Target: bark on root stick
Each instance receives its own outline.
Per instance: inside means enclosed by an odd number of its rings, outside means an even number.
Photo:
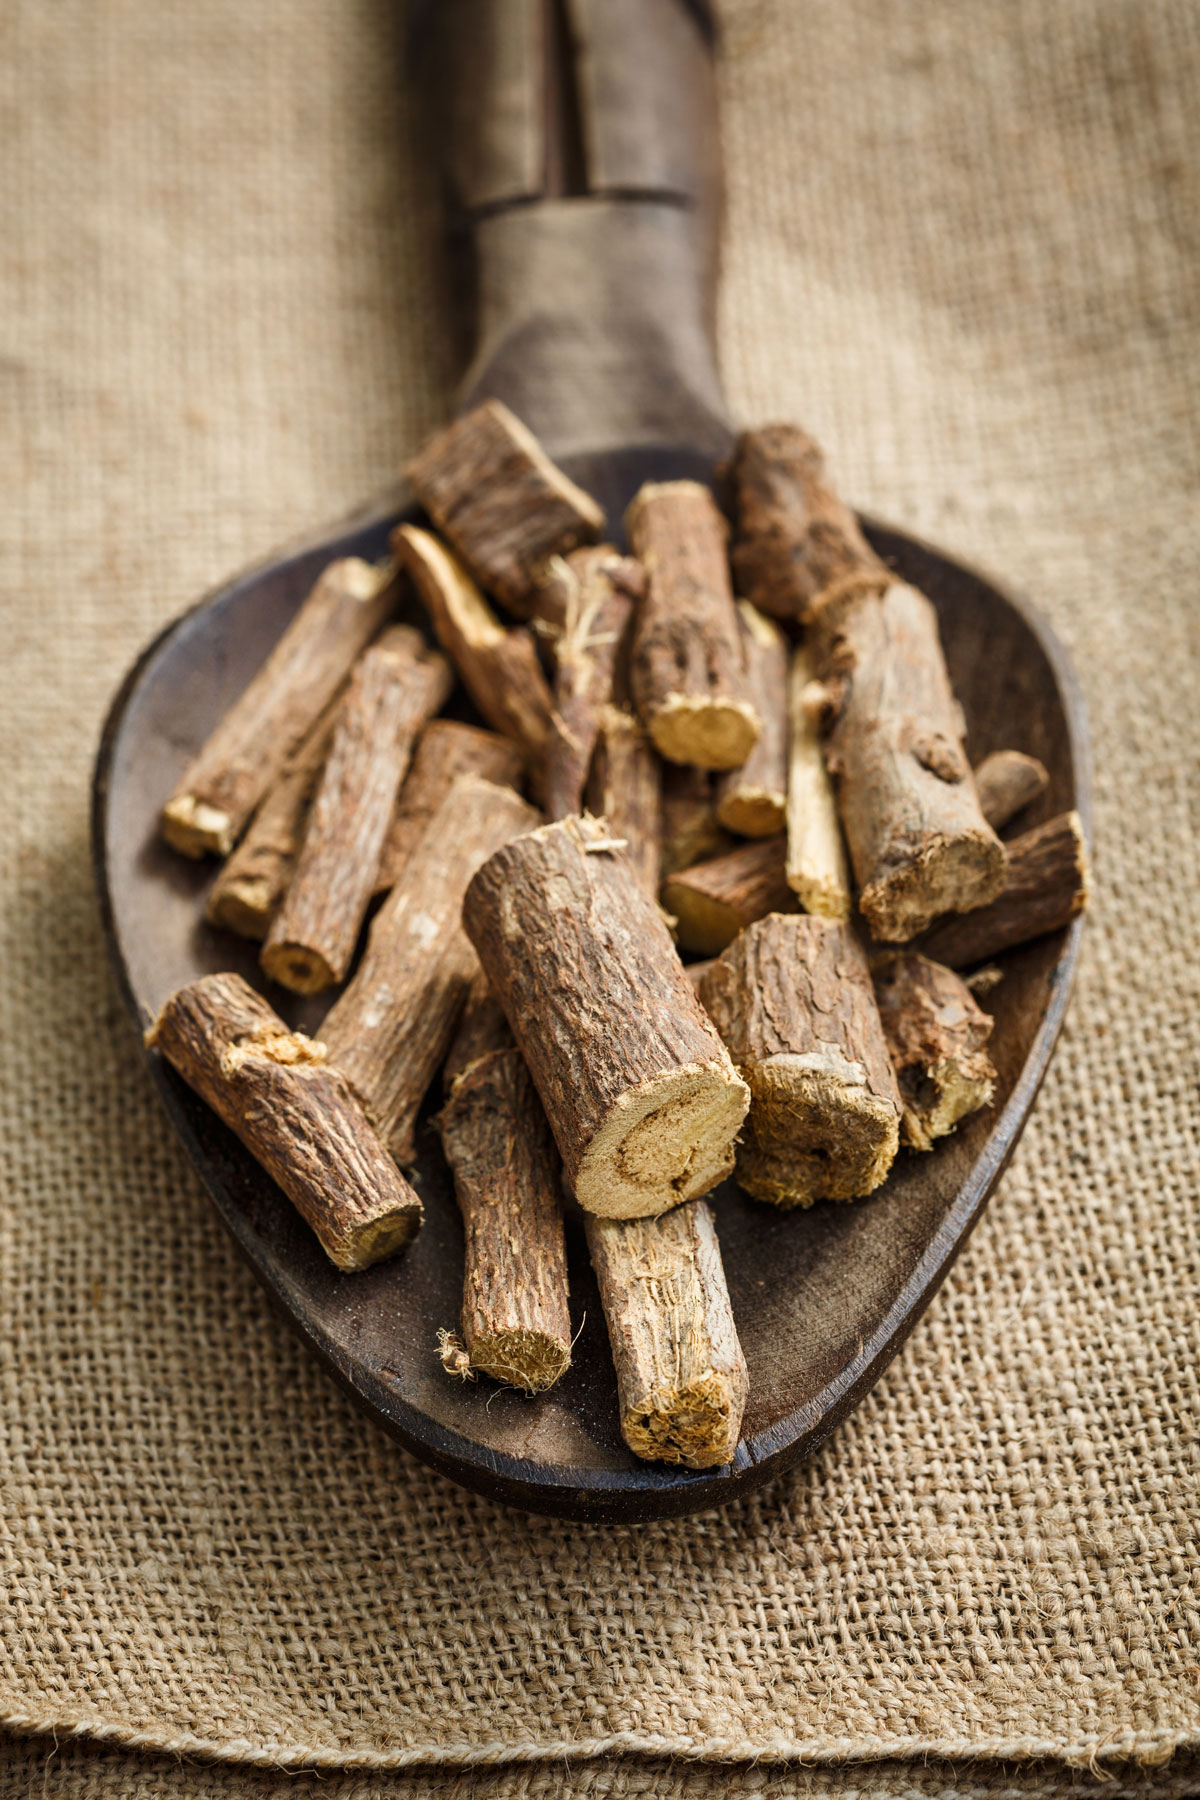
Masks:
[[[727,527],[708,489],[695,481],[644,485],[630,506],[626,522],[631,544],[646,570],[647,590],[635,620],[631,678],[636,707],[659,752],[669,760],[711,769],[732,769],[745,763],[759,737],[762,723],[746,692],[743,647],[726,558]]]
[[[206,917],[212,924],[256,941],[265,939],[290,882],[303,841],[305,825],[312,796],[329,751],[341,696],[326,708],[277,781],[263,797],[241,841],[219,871],[206,905]]]
[[[662,771],[663,807],[663,838],[661,872],[663,878],[734,849],[737,843],[717,822],[715,808],[715,778],[711,773],[690,766],[664,763]]]
[[[597,503],[559,470],[524,424],[503,403],[491,399],[443,429],[406,466],[406,475],[422,504],[476,579],[518,616],[529,617],[533,595],[549,557],[597,539],[605,524],[604,513]]]
[[[423,1214],[420,1199],[400,1173],[365,1114],[350,1082],[326,1057],[325,1046],[287,1028],[269,1006],[236,974],[205,976],[169,998],[147,1038],[241,1140],[301,1213],[336,1266],[347,1271],[363,1269],[402,1249],[416,1230]]]
[[[472,774],[501,786],[518,787],[524,766],[520,748],[501,735],[449,719],[433,719],[423,730],[402,786],[380,860],[374,892],[388,892],[403,875],[416,846],[458,775]]]
[[[486,722],[520,746],[531,769],[542,774],[553,703],[530,633],[524,626],[508,630],[502,626],[462,564],[428,532],[406,525],[392,533],[392,548],[414,579],[439,641]]]
[[[881,593],[856,594],[823,607],[816,624],[815,658],[832,714],[825,749],[858,888],[860,909],[876,939],[907,942],[945,911],[968,911],[993,899],[1004,883],[1005,848],[983,817],[963,745],[965,726],[945,668],[934,608],[916,589],[896,582]]]
[[[448,1066],[447,1101],[436,1121],[464,1223],[465,1255],[461,1333],[470,1368],[534,1394],[552,1386],[569,1367],[571,1338],[565,1246],[560,1194],[561,1163],[529,1073],[482,975],[474,983]]]
[[[317,718],[341,686],[355,661],[389,616],[395,595],[391,568],[383,572],[357,559],[344,559],[328,566],[263,666],[216,727],[165,806],[161,822],[163,835],[173,847],[191,856],[230,854],[255,806],[279,776]]]
[[[657,899],[661,853],[662,819],[661,765],[657,755],[634,715],[614,706],[606,706],[601,716],[588,795],[588,811],[606,821],[612,839],[623,840],[640,885],[652,899]]]
[[[786,840],[783,836],[746,843],[729,852],[676,874],[661,885],[662,906],[676,919],[678,940],[683,950],[703,956],[714,956],[724,950],[747,926],[771,913],[795,911],[796,899],[786,880]]]
[[[613,698],[636,600],[642,592],[644,577],[639,564],[605,546],[577,551],[565,559],[556,559],[552,579],[565,589],[564,623],[555,648],[554,711],[547,751],[546,810],[551,820],[581,811],[590,762],[596,744],[602,710]]]
[[[949,969],[911,950],[885,958],[872,969],[876,998],[903,1105],[901,1141],[909,1147],[928,1152],[936,1139],[954,1131],[961,1119],[991,1103],[996,1073],[985,1048],[994,1022],[984,1013],[961,978]]]
[[[998,831],[1045,790],[1049,784],[1049,773],[1038,759],[1020,752],[1010,750],[993,753],[975,768],[974,777],[981,810],[988,823]]]
[[[737,1449],[748,1388],[747,1370],[733,1317],[710,1206],[702,1198],[677,1208],[660,1218],[626,1221],[587,1216],[585,1226],[591,1259],[597,1276],[615,1366],[622,1436],[630,1449],[641,1458],[701,1469],[729,1463]]]
[[[790,740],[788,784],[786,880],[806,912],[837,919],[848,919],[851,908],[850,879],[832,785],[826,768],[812,696],[812,661],[803,647],[793,657],[790,678]]]
[[[732,565],[739,592],[764,612],[780,618],[805,622],[814,604],[832,589],[877,588],[888,581],[890,573],[867,544],[854,514],[827,484],[822,451],[808,435],[795,425],[775,424],[742,433],[726,471],[735,523]]]
[[[885,1180],[898,1146],[901,1103],[864,955],[851,931],[840,922],[808,915],[789,917],[774,915],[752,925],[714,964],[700,984],[700,994],[753,1098],[737,1157],[737,1180],[751,1195],[783,1207],[806,1206],[819,1199],[845,1200],[869,1194]]]
[[[365,653],[353,672],[335,724],[332,742],[308,814],[304,838],[291,883],[272,924],[262,952],[262,965],[270,977],[296,992],[314,994],[345,978],[375,884],[382,848],[417,732],[446,699],[454,682],[447,661],[408,626],[391,630]]]
[[[360,968],[323,1023],[322,1035],[331,1056],[347,1074],[393,1155],[402,1163],[412,1159],[414,1122],[423,1098],[451,1041],[477,962],[459,924],[463,893],[475,869],[509,838],[537,823],[538,814],[511,791],[471,776],[460,776],[436,813],[406,871],[374,919]]]
[[[660,914],[623,855],[610,851],[607,827],[586,816],[568,818],[513,840],[481,867],[466,892],[463,924],[503,1005],[535,1082],[577,1199],[584,1210],[614,1217],[650,1216],[704,1194],[726,1174],[749,1096],[693,993]]]
[[[926,955],[955,969],[976,967],[1008,949],[1067,925],[1088,903],[1088,865],[1082,823],[1077,812],[1059,816],[1007,843],[1008,863],[1004,887],[993,903],[972,913],[943,920],[922,938],[917,947]]]
[[[742,767],[719,776],[716,783],[716,813],[719,824],[740,835],[754,838],[774,835],[784,829],[788,778],[788,647],[783,635],[773,623],[749,603],[739,601],[738,610],[742,623],[747,693],[761,721],[761,736]]]

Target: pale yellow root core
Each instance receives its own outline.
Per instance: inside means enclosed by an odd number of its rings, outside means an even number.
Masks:
[[[870,1092],[862,1066],[834,1052],[778,1056],[748,1072],[754,1097],[746,1132],[737,1152],[737,1180],[752,1196],[784,1208],[807,1207],[817,1200],[848,1200],[868,1195],[886,1179],[898,1150],[900,1117],[895,1104]]]
[[[786,808],[783,795],[761,787],[735,787],[722,798],[717,807],[717,821],[727,829],[743,837],[756,838],[772,836],[782,831],[786,823]]]
[[[740,1435],[742,1400],[727,1375],[709,1369],[681,1390],[667,1389],[649,1396],[648,1401],[622,1416],[621,1432],[629,1448],[640,1458],[699,1469],[723,1465],[732,1459]]]
[[[676,921],[676,934],[679,944],[688,952],[707,957],[717,956],[732,943],[742,929],[742,919],[734,908],[727,903],[699,892],[685,883],[668,881],[662,888],[662,903]]]
[[[967,1075],[955,1059],[948,1057],[940,1060],[929,1069],[921,1084],[920,1111],[906,1104],[902,1124],[902,1139],[908,1147],[924,1151],[931,1150],[935,1139],[951,1134],[964,1117],[991,1104],[995,1080]],[[901,1091],[904,1098],[907,1081],[901,1078]]]
[[[264,877],[247,875],[215,889],[206,910],[206,918],[214,925],[250,939],[262,941],[268,933],[272,917],[272,891],[270,882]]]
[[[348,1272],[363,1270],[394,1255],[404,1248],[416,1233],[422,1218],[422,1213],[410,1207],[406,1210],[384,1214],[340,1232],[335,1238],[331,1233],[318,1231],[322,1244],[330,1258],[339,1269]]]
[[[835,880],[824,881],[817,878],[810,879],[788,873],[788,883],[797,896],[797,900],[805,913],[840,921],[848,919],[850,912],[850,894],[847,888]]]
[[[326,1060],[326,1049],[324,1044],[300,1032],[290,1032],[265,1024],[257,1033],[244,1035],[226,1046],[220,1057],[220,1068],[225,1079],[233,1080],[248,1062],[269,1062],[296,1070],[322,1067]],[[156,1025],[147,1036],[147,1044],[155,1043]]]
[[[734,1143],[750,1102],[750,1090],[729,1064],[714,1063],[667,1071],[623,1095],[585,1150],[573,1185],[580,1207],[600,1216],[615,1218],[651,1217],[709,1192],[732,1170]]]
[[[208,854],[227,856],[233,851],[234,843],[231,820],[227,813],[202,801],[193,794],[177,796],[166,804],[161,815],[161,827],[164,838],[176,850],[195,859]]]
[[[850,879],[836,803],[821,745],[819,722],[823,691],[812,678],[812,659],[802,647],[793,656],[789,693],[791,731],[787,817],[788,838],[786,879],[806,913],[841,920],[848,919],[851,907]]]
[[[571,1361],[569,1345],[544,1333],[526,1329],[493,1332],[474,1337],[469,1346],[471,1372],[481,1373],[531,1394],[545,1391],[556,1383],[569,1368]]]
[[[261,959],[263,969],[270,978],[292,991],[304,995],[316,994],[336,984],[337,977],[323,957],[310,947],[293,942],[285,941],[265,946]]]
[[[1003,844],[990,832],[981,831],[952,839],[936,838],[918,856],[885,878],[863,889],[859,906],[873,934],[882,942],[907,942],[947,912],[971,912],[995,899],[1005,883],[1006,859]]]
[[[660,754],[670,761],[710,770],[726,770],[742,767],[760,736],[761,724],[755,709],[746,702],[673,693],[666,695],[649,722],[649,733]]]

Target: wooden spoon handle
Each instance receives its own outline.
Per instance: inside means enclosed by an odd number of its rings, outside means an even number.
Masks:
[[[507,402],[558,455],[651,445],[687,445],[716,456],[730,436],[713,343],[721,192],[711,18],[703,0],[435,0],[418,15],[417,74],[434,116],[458,249],[465,253],[456,288],[472,305],[474,350],[458,399],[462,410],[491,395]]]

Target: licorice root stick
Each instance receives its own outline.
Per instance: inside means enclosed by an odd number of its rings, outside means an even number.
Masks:
[[[466,774],[458,778],[427,829],[406,870],[373,921],[360,967],[325,1019],[321,1033],[330,1055],[349,1076],[385,1142],[401,1164],[412,1160],[414,1123],[421,1103],[453,1036],[477,963],[460,923],[463,893],[477,867],[511,837],[537,824],[539,815],[511,791]]]
[[[815,663],[832,708],[825,753],[858,886],[860,908],[875,938],[890,942],[911,940],[944,911],[967,912],[994,899],[1004,883],[1005,848],[982,814],[963,743],[966,728],[944,663],[935,611],[927,598],[908,585],[893,582],[883,593],[857,593],[822,608],[814,628]]]
[[[275,781],[391,611],[395,593],[393,573],[352,558],[329,564],[259,672],[217,725],[163,809],[162,833],[173,847],[191,856],[230,854],[257,803]]]
[[[745,927],[769,914],[795,912],[797,900],[786,879],[786,838],[779,836],[742,843],[732,850],[677,873],[662,883],[661,898],[665,910],[676,919],[679,944],[687,951],[706,956],[720,954]]]
[[[761,722],[761,735],[743,766],[720,775],[716,782],[716,815],[721,826],[751,839],[774,835],[785,828],[788,783],[788,645],[779,628],[755,608],[742,601],[738,606],[745,656],[747,693]]]
[[[996,1073],[986,1049],[993,1021],[978,1005],[964,981],[950,969],[910,950],[883,959],[871,970],[880,1016],[904,1106],[900,1137],[907,1146],[924,1151],[931,1150],[936,1139],[954,1131],[961,1119],[991,1103]]]
[[[585,1217],[585,1229],[605,1315],[617,1379],[621,1434],[631,1450],[641,1458],[699,1469],[728,1464],[737,1449],[748,1388],[747,1370],[732,1312],[711,1209],[701,1198],[657,1218],[632,1220]]]
[[[552,697],[540,666],[531,633],[526,627],[504,628],[462,564],[428,532],[404,524],[392,534],[392,548],[413,577],[437,637],[487,724],[519,744],[534,775],[541,779],[550,727]]]
[[[472,774],[500,786],[519,787],[524,764],[520,749],[505,736],[454,720],[433,719],[422,732],[402,786],[380,860],[375,893],[388,892],[402,876],[426,828],[459,774]]]
[[[470,1368],[533,1394],[553,1386],[570,1365],[571,1334],[561,1197],[561,1163],[528,1070],[482,974],[474,982],[447,1068],[447,1099],[436,1121],[464,1223],[465,1251],[461,1335]]]
[[[293,1202],[338,1269],[361,1270],[403,1248],[421,1222],[422,1204],[379,1139],[347,1078],[327,1057],[325,1045],[291,1031],[239,975],[218,973],[185,986],[168,1000],[147,1037],[236,1135]]]
[[[397,626],[369,648],[353,672],[335,724],[331,746],[312,801],[295,871],[263,945],[262,964],[269,977],[298,993],[314,994],[342,980],[347,972],[373,890],[398,791],[418,731],[447,698],[454,680],[446,660],[409,627]]]
[[[419,498],[477,581],[519,617],[529,617],[537,584],[549,557],[595,539],[605,526],[602,509],[552,462],[531,432],[501,401],[489,400],[444,428],[406,465],[406,474]]]
[[[726,553],[727,527],[708,489],[693,480],[644,485],[631,504],[626,521],[631,545],[646,570],[647,588],[635,621],[631,673],[633,696],[640,715],[658,751],[670,761],[721,770],[744,765],[761,733],[761,721],[747,693],[742,638],[731,586]]]
[[[983,760],[973,772],[981,809],[987,822],[998,832],[1049,786],[1049,775],[1044,765],[1036,758],[1017,751],[1007,750],[994,753]]]
[[[955,969],[972,968],[1013,947],[1067,925],[1088,903],[1088,866],[1082,823],[1076,811],[1061,815],[1007,842],[1008,868],[1003,889],[990,905],[959,917],[947,917],[932,928],[915,946],[924,954]]]
[[[827,483],[823,453],[809,435],[793,424],[774,424],[741,433],[727,470],[736,521],[732,565],[739,592],[764,612],[781,619],[806,622],[815,604],[833,590],[876,589],[889,579],[889,571],[866,542],[855,515]]]
[[[636,870],[640,884],[651,898],[657,898],[662,838],[661,761],[634,715],[611,704],[601,712],[592,773],[588,789],[588,809],[593,815],[604,818],[614,839],[624,840],[626,852]]]
[[[241,841],[218,872],[206,906],[206,918],[215,925],[253,940],[264,941],[289,885],[303,841],[305,824],[312,796],[329,752],[340,696],[327,707],[279,777],[260,802]]]
[[[710,968],[700,983],[700,996],[751,1093],[751,1106],[737,1154],[737,1179],[752,1195],[783,1207],[807,1206],[817,1199],[846,1200],[869,1194],[885,1180],[898,1148],[901,1102],[864,954],[850,930],[838,921],[807,915],[792,917],[774,915],[752,924]]]
[[[661,916],[624,856],[612,850],[606,826],[587,816],[566,818],[515,839],[485,862],[468,886],[463,908],[463,924],[504,1008],[535,1082],[577,1199],[584,1210],[617,1217],[650,1216],[704,1194],[727,1173],[749,1095],[693,993]]]
[[[811,707],[812,660],[803,646],[794,653],[790,676],[789,707],[791,723],[788,779],[786,879],[804,911],[836,919],[847,919],[851,909],[850,879],[835,798],[826,767],[818,726]]]
[[[635,604],[645,582],[639,563],[606,546],[576,551],[564,559],[554,559],[551,579],[564,590],[563,626],[555,644],[554,711],[547,749],[546,810],[552,820],[580,811],[603,709],[613,698]]]

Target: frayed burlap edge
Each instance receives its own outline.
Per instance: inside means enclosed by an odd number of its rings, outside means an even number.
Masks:
[[[880,1762],[918,1762],[932,1757],[941,1762],[1053,1762],[1100,1776],[1121,1763],[1149,1769],[1164,1764],[1177,1752],[1200,1749],[1200,1733],[1138,1732],[1083,1740],[1067,1747],[1040,1738],[941,1741],[930,1738],[794,1740],[779,1736],[759,1743],[741,1739],[705,1740],[625,1733],[576,1740],[534,1741],[370,1751],[206,1739],[193,1734],[135,1730],[99,1720],[40,1718],[31,1714],[0,1713],[0,1731],[58,1738],[84,1738],[128,1748],[264,1768],[293,1769],[352,1769],[463,1768],[618,1757],[679,1759],[697,1763],[835,1765]]]

